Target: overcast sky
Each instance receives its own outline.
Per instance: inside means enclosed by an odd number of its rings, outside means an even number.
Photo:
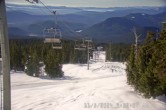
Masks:
[[[135,6],[166,6],[166,0],[40,0],[43,2],[48,5],[60,6],[77,7],[118,7]],[[28,3],[24,0],[6,0],[7,3],[18,4],[22,4],[27,5],[30,3]]]

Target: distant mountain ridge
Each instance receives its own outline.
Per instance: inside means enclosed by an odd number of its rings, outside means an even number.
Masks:
[[[145,30],[149,30],[148,29],[152,30],[157,29],[161,27],[161,22],[163,21],[165,14],[164,9],[166,9],[166,7],[157,7],[153,8],[145,7],[128,7],[130,8],[124,7],[119,7],[115,8],[101,9],[104,11],[93,11],[96,10],[100,10],[100,8],[75,8],[71,8],[71,12],[73,13],[59,15],[57,16],[58,20],[58,26],[62,31],[63,36],[64,38],[68,38],[77,37],[77,34],[84,36],[89,36],[100,41],[109,41],[111,40],[121,42],[126,42],[131,41],[131,36],[134,34],[130,32],[133,26],[137,27],[140,32],[145,33],[144,29]],[[14,10],[8,10],[7,14],[9,31],[9,35],[10,37],[17,36],[21,37],[34,35],[40,37],[41,37],[43,32],[42,32],[44,28],[49,27],[54,27],[54,19],[52,15],[37,14],[37,15],[32,14],[23,11],[18,10],[12,11]],[[69,9],[70,12],[70,8],[63,7],[59,7],[59,9],[63,8],[64,9]],[[108,9],[112,11],[107,11]],[[122,36],[126,36],[127,37],[122,37]]]
[[[84,35],[88,35],[95,39],[99,41],[108,42],[112,41],[113,42],[132,42],[134,39],[134,35],[132,31],[132,28],[135,27],[137,28],[138,33],[142,34],[141,39],[142,41],[145,37],[147,32],[149,31],[158,32],[161,28],[162,24],[160,23],[165,20],[166,16],[166,12],[165,12],[158,14],[154,15],[150,15],[142,13],[136,13],[130,14],[126,16],[122,17],[117,17],[109,18],[106,20],[100,23],[98,23],[83,31],[83,32]]]

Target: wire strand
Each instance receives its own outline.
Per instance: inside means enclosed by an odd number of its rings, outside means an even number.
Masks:
[[[40,0],[39,0],[39,4],[40,3],[49,11],[51,15],[53,15],[55,26],[56,28],[56,24],[60,29],[62,27],[58,25],[57,18],[57,11],[53,11],[49,8],[47,7],[49,6],[45,5],[45,3]],[[72,35],[72,38],[77,39],[82,39],[82,36],[80,35],[76,32],[66,23],[62,21],[61,23],[65,25],[64,26],[68,29],[70,33],[74,35],[73,37]],[[78,38],[79,36],[81,38]],[[76,37],[77,35],[78,37]],[[41,7],[40,6],[40,8],[41,8]],[[42,8],[42,10],[43,10],[43,9]]]
[[[48,9],[48,11],[52,13],[54,16],[55,22],[55,26],[56,24],[59,28],[60,26],[58,24],[57,19],[57,15],[56,17],[57,12],[55,10],[55,15],[54,12],[50,10],[47,6],[48,5],[46,5],[40,0],[39,0],[42,5],[47,9]],[[69,32],[70,32],[75,36],[79,36],[74,38],[78,38],[77,39],[79,38],[77,37],[82,37],[77,33],[66,23],[62,22],[69,30]]]
[[[52,11],[40,0],[38,1],[46,8],[50,11],[50,13],[54,14],[53,13],[53,11]]]

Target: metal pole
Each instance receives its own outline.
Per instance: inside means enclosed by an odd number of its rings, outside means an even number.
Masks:
[[[89,70],[89,40],[88,42],[88,49],[87,47],[88,51],[88,57],[87,61],[88,65],[87,69]]]
[[[110,45],[110,63],[112,60],[112,51],[111,42]]]
[[[97,61],[97,57],[96,59],[97,55],[97,49],[94,54],[95,54],[95,64]]]
[[[89,71],[89,51],[90,47],[89,49],[89,43],[92,42],[92,40],[88,39],[86,40],[84,41],[87,42],[88,42],[87,50],[88,48],[87,53],[87,68]]]
[[[54,26],[55,29],[57,24],[56,12],[57,11],[53,11],[54,17],[54,24],[55,28]]]
[[[10,64],[9,49],[9,44],[8,33],[7,26],[6,11],[5,0],[0,0],[0,36],[1,44],[2,60],[2,64],[3,80],[3,101],[4,99],[3,104],[4,110],[11,110],[11,92],[10,77]]]

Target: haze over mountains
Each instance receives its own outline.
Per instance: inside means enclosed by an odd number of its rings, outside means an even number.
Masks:
[[[142,35],[142,39],[144,38],[147,31],[156,31],[161,29],[161,22],[166,21],[166,7],[127,7],[105,8],[96,8],[86,7],[82,8],[80,7],[76,8],[68,7],[48,7],[52,10],[57,10],[58,25],[55,26],[62,30],[62,34],[64,38],[68,38],[70,39],[82,36],[91,37],[98,41],[105,42],[111,41],[116,42],[131,42],[133,37],[133,33],[131,31],[134,25]],[[47,10],[42,7],[36,6],[22,6],[7,4],[7,14],[8,20],[9,34],[10,38],[19,38],[38,37],[42,37],[43,29],[46,28],[54,27],[54,17]]]

